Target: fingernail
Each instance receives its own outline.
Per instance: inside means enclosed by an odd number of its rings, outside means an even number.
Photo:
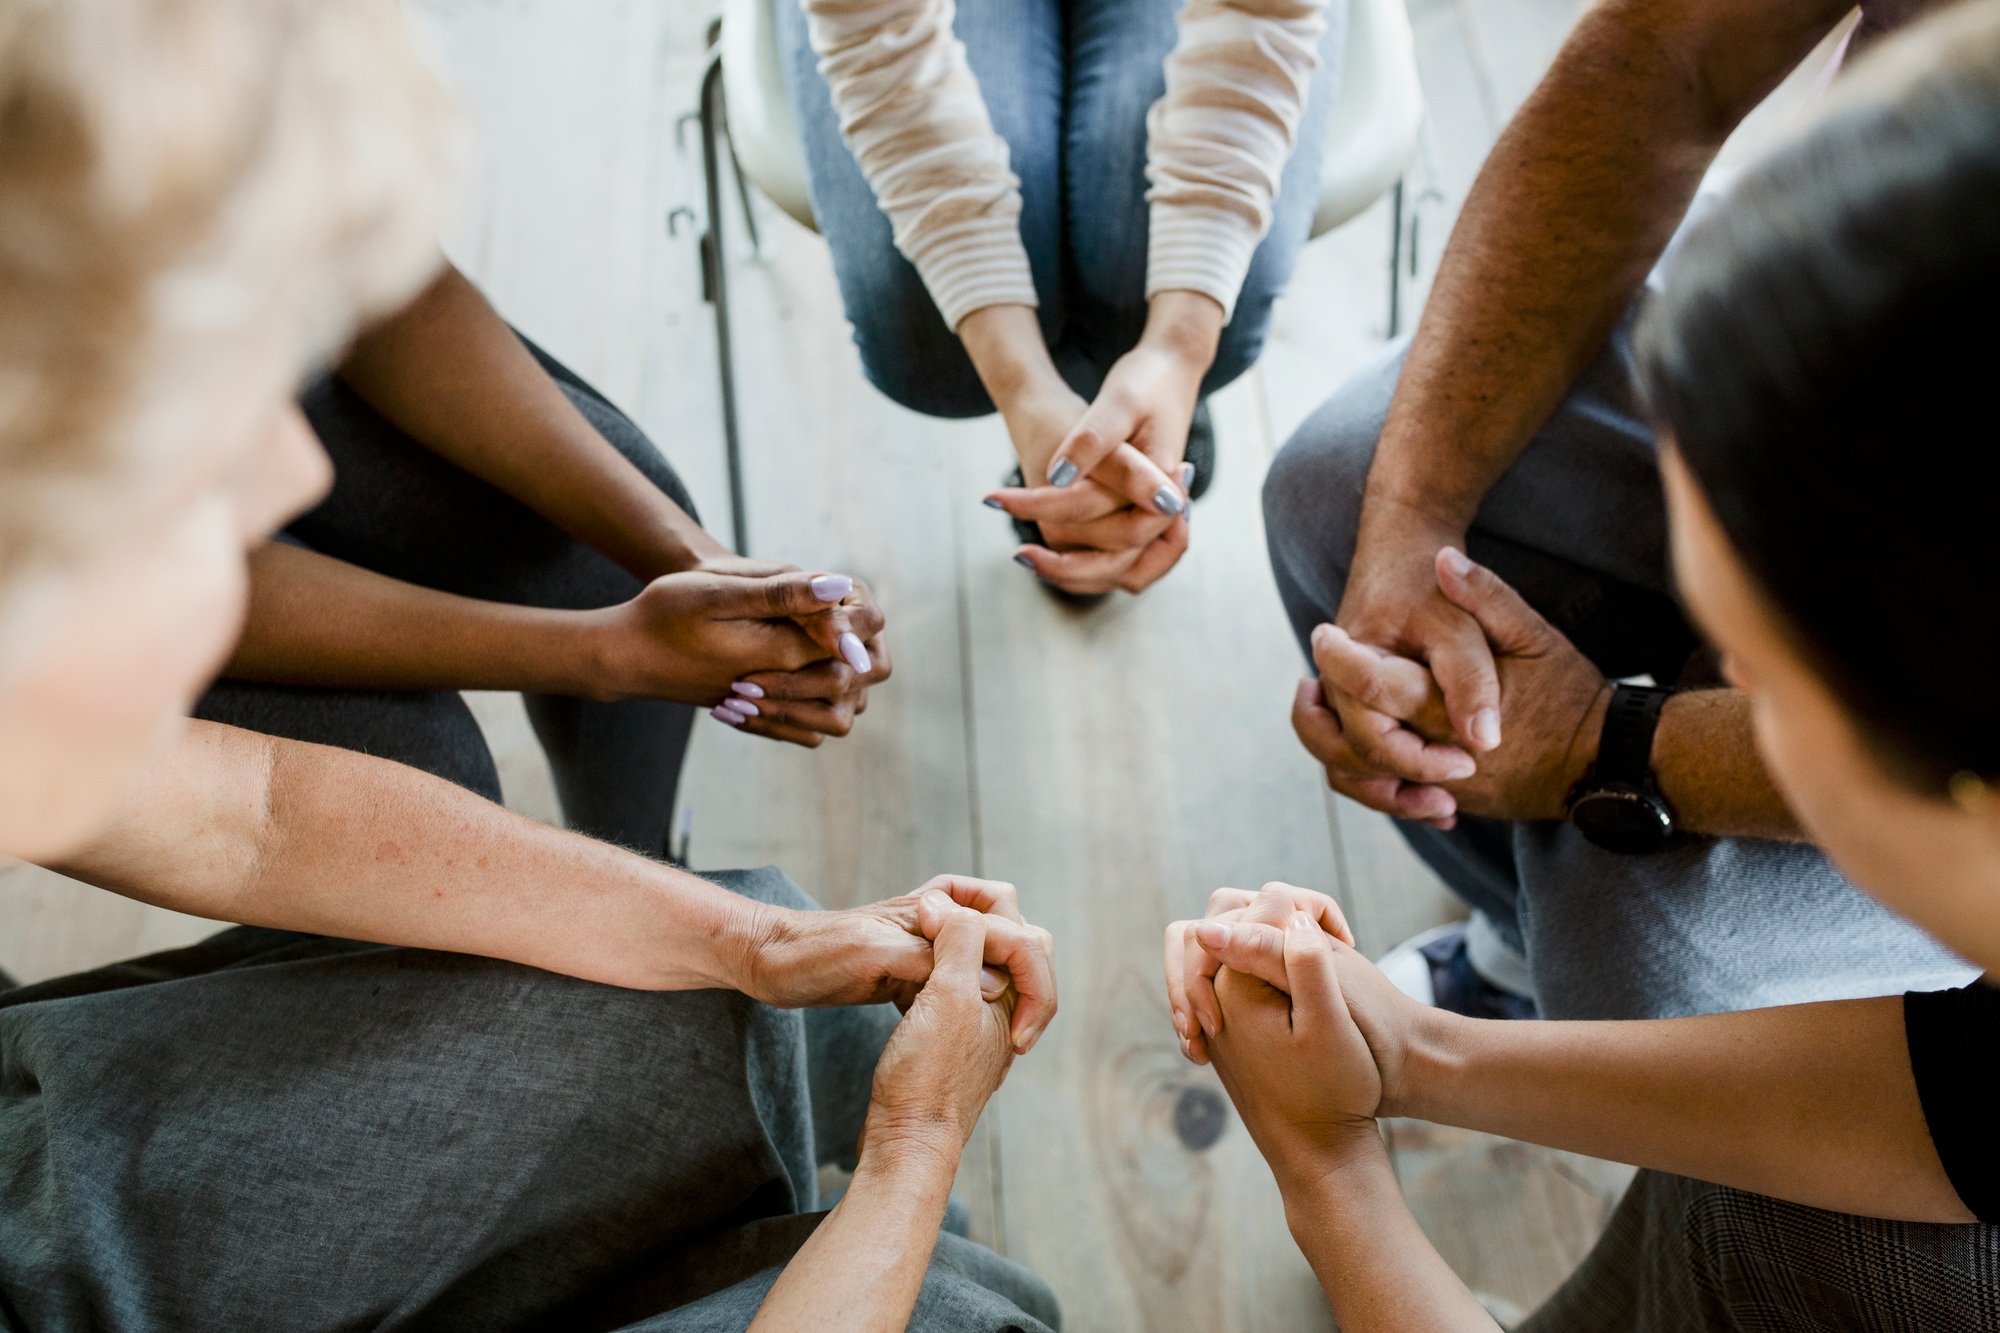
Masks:
[[[753,703],[746,699],[732,697],[724,700],[720,706],[747,717],[760,715],[760,709]]]
[[[856,672],[866,674],[872,670],[872,661],[868,652],[859,637],[851,631],[841,633],[837,641],[837,646],[842,657]]]
[[[1205,1015],[1199,1015],[1199,1020],[1200,1026],[1205,1036],[1211,1039],[1215,1036],[1215,1031],[1209,1018]]]
[[[1467,779],[1473,776],[1477,770],[1476,762],[1461,752],[1460,756],[1450,762],[1445,781],[1457,781]]]
[[[1004,989],[1008,983],[1009,977],[1004,973],[990,966],[984,966],[982,970],[982,977],[987,987],[995,989]]]
[[[745,717],[719,705],[711,710],[711,716],[717,720],[733,727],[742,725]]]
[[[1153,499],[1155,506],[1162,512],[1170,516],[1178,516],[1186,507],[1186,502],[1179,492],[1169,484],[1164,484],[1154,492]]]
[[[1016,553],[1012,558],[1014,562],[1034,573],[1036,567],[1033,561],[1024,553]]]
[[[851,593],[853,588],[853,580],[849,576],[837,574],[819,575],[812,579],[809,586],[815,598],[823,602],[832,603],[841,601]]]
[[[1448,569],[1455,575],[1461,577],[1468,575],[1471,569],[1471,563],[1465,555],[1456,548],[1446,547],[1444,558]]]
[[[1497,710],[1489,708],[1478,711],[1471,720],[1470,729],[1474,740],[1481,748],[1491,750],[1500,743],[1500,718]]]
[[[1173,1025],[1177,1034],[1181,1039],[1184,1047],[1186,1043],[1186,1019],[1181,1013],[1175,1012],[1173,1016]]]
[[[766,691],[755,683],[747,681],[740,681],[732,684],[731,689],[738,695],[752,699],[760,699],[765,697]]]
[[[1196,929],[1197,940],[1206,948],[1227,948],[1231,941],[1232,933],[1229,926],[1215,922],[1201,922]]]
[[[1065,488],[1075,480],[1078,474],[1078,470],[1071,460],[1062,459],[1048,473],[1048,483],[1057,488]]]
[[[1303,912],[1295,912],[1291,918],[1290,925],[1293,930],[1314,928],[1316,924],[1312,918]]]
[[[1196,473],[1195,466],[1189,462],[1184,462],[1180,468],[1180,475],[1183,489],[1191,489]]]
[[[988,496],[981,501],[985,506],[992,509],[1004,511],[1005,507],[1003,503],[997,498]]]

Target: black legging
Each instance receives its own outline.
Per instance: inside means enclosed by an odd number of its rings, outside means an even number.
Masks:
[[[334,461],[333,491],[322,504],[290,525],[282,539],[390,577],[468,597],[544,608],[591,609],[624,602],[639,593],[641,582],[614,562],[579,543],[522,504],[423,447],[379,414],[343,382],[329,375],[304,392],[301,406]],[[564,814],[571,827],[661,858],[669,851],[671,814],[695,711],[687,705],[657,701],[595,702],[562,696],[526,695],[528,715],[549,759]],[[224,679],[199,700],[195,716],[286,738],[328,744],[396,760],[435,774],[499,801],[498,769],[471,713],[458,693],[359,690],[256,684]],[[638,427],[587,384],[530,342],[527,346],[593,426],[689,514],[695,507],[675,473]]]

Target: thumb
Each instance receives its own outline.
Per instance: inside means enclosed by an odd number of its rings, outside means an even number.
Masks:
[[[854,579],[843,574],[790,571],[769,576],[729,578],[717,591],[711,602],[712,613],[729,618],[793,619],[821,615],[833,609],[854,591]]]
[[[1499,655],[1521,655],[1539,650],[1553,632],[1547,621],[1522,598],[1520,594],[1490,569],[1475,562],[1453,547],[1441,548],[1436,561],[1438,583],[1446,598],[1475,618]]]
[[[1240,920],[1228,923],[1206,920],[1197,924],[1195,931],[1197,941],[1220,965],[1242,974],[1255,977],[1281,991],[1291,990],[1286,971],[1284,932],[1272,926]]]
[[[1304,1033],[1331,1023],[1349,1021],[1337,974],[1333,941],[1307,913],[1295,913],[1282,934],[1282,965],[1290,983],[1294,1032]]]
[[[933,965],[926,991],[935,986],[953,996],[983,997],[985,928],[984,916],[970,909],[954,906],[945,916],[932,945]]]

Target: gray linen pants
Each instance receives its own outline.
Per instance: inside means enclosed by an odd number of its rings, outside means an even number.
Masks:
[[[1540,1009],[1548,1017],[1607,1019],[1665,1017],[1963,985],[1976,971],[1848,883],[1817,850],[1801,844],[1682,836],[1657,855],[1630,858],[1595,848],[1564,822],[1512,824],[1464,817],[1451,833],[1399,821],[1403,837],[1458,895],[1487,915],[1528,956]],[[1612,678],[1648,672],[1664,684],[1702,677],[1705,654],[1672,597],[1663,502],[1652,435],[1638,415],[1627,331],[1620,329],[1544,428],[1488,495],[1468,536],[1468,555],[1491,566]],[[1275,459],[1263,488],[1268,543],[1281,597],[1301,644],[1337,611],[1351,560],[1365,482],[1406,346],[1398,342],[1350,378],[1304,423]]]
[[[743,1330],[780,1269],[816,1226],[815,1165],[851,1154],[892,1007],[780,1011],[725,990],[655,993],[618,989],[486,959],[237,927],[193,947],[0,993],[0,1324],[16,1330],[189,1329]],[[1027,1270],[948,1234],[940,1237],[911,1328],[1041,1333],[1057,1323],[1053,1294]],[[813,905],[782,873],[769,869],[714,876],[733,891],[794,907]]]

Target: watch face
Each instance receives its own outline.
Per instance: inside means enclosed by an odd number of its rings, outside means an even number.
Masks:
[[[1658,851],[1673,833],[1672,816],[1662,801],[1648,793],[1620,784],[1610,784],[1579,794],[1570,808],[1570,820],[1594,844],[1614,852],[1636,855]]]

